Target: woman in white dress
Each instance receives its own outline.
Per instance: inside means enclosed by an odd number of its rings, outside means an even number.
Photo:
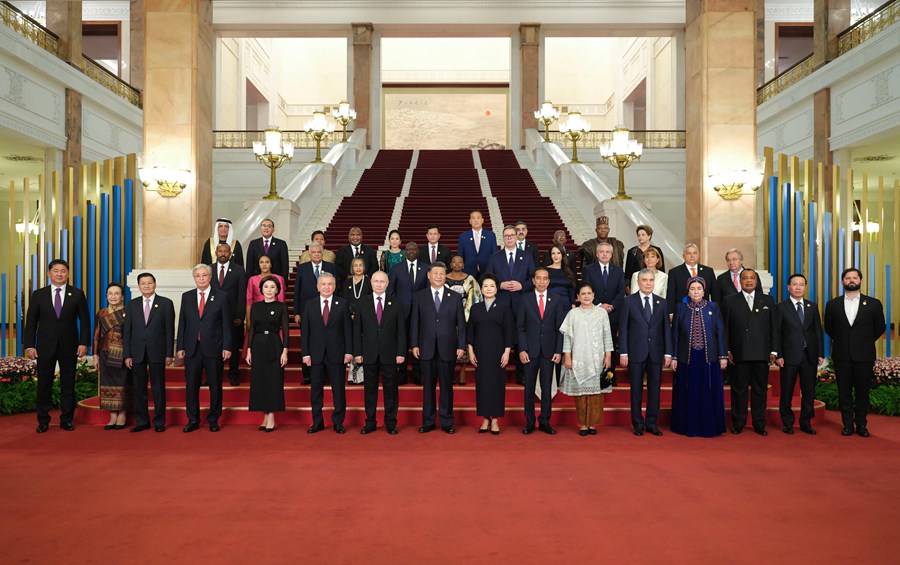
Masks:
[[[653,270],[655,276],[653,294],[654,294],[666,299],[667,285],[668,278],[666,273],[660,270],[663,262],[655,248],[651,247],[643,253],[644,266]],[[631,293],[638,292],[639,288],[637,281],[639,270],[631,276],[630,287]]]
[[[607,368],[611,367],[611,356],[613,345],[608,315],[605,309],[593,304],[594,292],[590,284],[582,283],[577,287],[578,307],[570,309],[560,328],[563,338],[564,367],[562,373],[560,389],[564,394],[575,397],[577,415],[580,428],[579,436],[596,435],[596,426],[601,425],[603,414],[603,394],[612,392],[612,386],[603,387],[601,380],[602,375]]]

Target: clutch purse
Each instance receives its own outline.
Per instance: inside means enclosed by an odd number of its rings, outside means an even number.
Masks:
[[[600,379],[601,389],[605,389],[616,386],[617,382],[615,373],[612,368],[604,368],[601,372]]]

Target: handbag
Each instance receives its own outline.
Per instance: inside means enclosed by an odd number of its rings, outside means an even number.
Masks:
[[[615,372],[612,368],[605,368],[601,370],[600,379],[601,389],[605,389],[616,386],[617,382]]]

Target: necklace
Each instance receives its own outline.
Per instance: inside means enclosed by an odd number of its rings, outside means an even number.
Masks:
[[[353,294],[355,299],[357,300],[360,298],[363,286],[364,286],[363,281],[365,279],[360,279],[358,286],[356,282],[352,282]],[[357,291],[357,286],[359,289],[358,293]]]

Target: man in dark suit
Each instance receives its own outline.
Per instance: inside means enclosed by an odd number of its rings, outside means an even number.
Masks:
[[[52,389],[57,362],[60,370],[60,399],[61,403],[60,426],[63,430],[74,431],[73,419],[75,408],[75,375],[77,358],[85,357],[91,337],[90,319],[84,293],[79,289],[67,284],[69,271],[67,261],[55,258],[48,266],[48,278],[51,284],[33,292],[26,315],[23,342],[26,357],[37,360],[37,433],[43,433],[48,430],[50,419],[49,413],[52,401]]]
[[[317,286],[319,276],[323,273],[335,274],[335,265],[323,260],[324,252],[323,246],[316,242],[312,242],[309,247],[310,261],[301,263],[297,268],[293,301],[294,322],[300,325],[301,315],[307,301],[317,297],[319,292]],[[308,386],[311,382],[311,370],[309,366],[301,364],[303,377],[302,384]]]
[[[219,244],[216,248],[216,262],[212,267],[214,274],[210,284],[213,289],[224,291],[227,295],[229,311],[233,317],[231,331],[231,355],[229,359],[228,375],[231,386],[239,386],[239,378],[240,351],[243,345],[246,310],[246,293],[247,277],[243,267],[233,262],[230,247],[226,244]]]
[[[705,281],[706,294],[704,298],[715,302],[719,302],[718,292],[714,270],[707,266],[699,263],[700,257],[699,246],[693,243],[687,243],[683,249],[683,255],[684,263],[671,269],[668,274],[668,278],[666,298],[668,302],[668,310],[670,318],[674,316],[677,306],[687,295],[687,281],[693,277],[702,277]]]
[[[349,244],[337,250],[335,262],[337,282],[342,285],[346,279],[351,273],[351,266],[353,259],[358,257],[363,259],[366,273],[374,273],[378,268],[377,253],[375,249],[362,243],[363,237],[363,233],[359,227],[352,227],[349,232],[348,237]]]
[[[397,434],[398,393],[397,366],[404,362],[407,351],[406,313],[398,300],[389,298],[386,292],[388,285],[388,275],[382,271],[377,271],[371,275],[372,297],[362,297],[357,304],[353,322],[354,334],[354,354],[356,362],[364,368],[364,392],[366,416],[366,423],[360,434],[367,434],[375,431],[379,376],[382,375],[384,402],[384,425],[390,435]]]
[[[273,220],[265,218],[260,225],[261,237],[250,241],[247,248],[246,270],[248,277],[260,274],[260,269],[258,263],[259,258],[264,254],[270,258],[272,272],[281,276],[287,282],[289,271],[288,246],[284,240],[274,237],[275,226]]]
[[[666,301],[653,293],[655,276],[651,269],[642,269],[638,274],[638,291],[628,296],[624,301],[619,320],[620,366],[628,368],[631,392],[631,410],[634,435],[641,436],[646,431],[657,436],[663,435],[658,426],[661,377],[662,368],[670,366],[673,353],[673,347]],[[647,378],[647,406],[645,419],[641,410],[644,374]]]
[[[489,230],[483,229],[484,220],[481,211],[471,211],[469,221],[471,229],[459,234],[457,253],[464,259],[464,272],[477,278],[487,272],[487,263],[497,250],[497,243],[495,234]]]
[[[728,270],[720,274],[716,280],[716,284],[718,296],[718,300],[724,303],[724,299],[731,295],[741,293],[740,274],[743,270],[743,253],[735,247],[727,251],[725,257]]]
[[[775,343],[776,363],[780,368],[780,397],[779,410],[783,425],[784,434],[793,434],[793,426],[795,419],[792,408],[792,400],[796,382],[799,374],[801,394],[800,430],[808,434],[815,435],[816,431],[812,428],[811,423],[814,413],[815,386],[818,366],[824,361],[823,329],[816,303],[804,299],[807,285],[806,277],[798,273],[790,276],[788,284],[789,297],[776,306],[776,325],[779,329],[780,342]]]
[[[175,320],[174,305],[172,301],[155,293],[156,281],[153,274],[146,272],[138,275],[137,280],[141,296],[133,299],[127,304],[123,332],[123,354],[125,365],[132,370],[135,425],[130,432],[139,432],[151,428],[148,405],[148,376],[152,390],[154,405],[153,425],[156,432],[165,432],[166,416],[165,368],[172,363],[175,338]]]
[[[416,294],[412,305],[410,339],[413,355],[420,360],[423,380],[423,422],[418,432],[425,433],[435,430],[435,383],[440,380],[440,420],[443,431],[454,435],[452,379],[456,361],[462,357],[466,346],[466,323],[461,295],[444,288],[446,277],[446,266],[440,262],[429,265],[428,277],[430,285]]]
[[[345,389],[346,385],[345,367],[352,359],[352,331],[351,306],[348,301],[334,295],[336,284],[334,276],[329,273],[321,273],[317,282],[319,297],[306,302],[301,318],[301,352],[303,364],[311,368],[311,401],[313,422],[306,432],[312,434],[324,429],[323,409],[324,383],[326,371],[331,383],[333,404],[332,423],[334,431],[339,434],[344,434],[346,430],[343,425],[346,409]]]
[[[554,365],[561,361],[563,338],[559,329],[570,308],[566,300],[547,291],[550,282],[549,273],[546,268],[539,268],[533,273],[533,290],[522,296],[515,316],[518,336],[519,362],[524,368],[524,403],[526,424],[522,431],[523,434],[531,434],[535,428],[535,387],[539,373],[541,385],[541,412],[538,422],[540,430],[553,436],[556,432],[550,425],[552,405],[552,384]]]
[[[594,291],[594,303],[605,309],[608,313],[614,346],[618,349],[618,340],[617,333],[619,322],[619,310],[621,310],[625,295],[625,284],[623,268],[612,263],[613,251],[612,245],[607,242],[597,244],[597,260],[586,267],[583,273],[583,282],[589,283]]]
[[[504,245],[502,249],[493,254],[487,264],[486,271],[494,274],[497,279],[499,286],[498,300],[505,301],[511,306],[513,312],[517,311],[520,297],[534,289],[533,279],[535,267],[531,253],[517,248],[516,243],[516,230],[514,226],[508,225],[503,228],[502,236]]]
[[[768,435],[766,429],[766,405],[769,367],[775,360],[775,345],[780,342],[780,328],[776,325],[775,304],[771,296],[764,294],[759,287],[758,273],[751,269],[743,269],[740,278],[742,293],[732,295],[725,300],[722,312],[728,347],[728,357],[735,370],[731,372],[731,399],[732,433],[740,434],[747,422],[748,384],[750,389],[750,406],[753,429],[759,435]]]
[[[227,293],[212,288],[212,268],[205,264],[197,264],[191,272],[197,288],[183,293],[180,307],[177,336],[176,355],[178,359],[183,359],[186,385],[186,410],[188,422],[182,432],[189,433],[199,429],[200,416],[199,395],[203,375],[209,384],[210,406],[208,418],[210,432],[218,432],[220,428],[218,422],[222,412],[222,364],[230,358],[232,347],[231,341],[234,318],[229,309]]]
[[[429,264],[435,262],[441,262],[448,266],[452,258],[452,254],[449,248],[439,243],[441,233],[437,225],[432,224],[428,226],[426,234],[427,244],[424,248],[423,261]]]
[[[862,274],[858,268],[847,268],[842,274],[843,295],[830,300],[826,305],[824,317],[824,329],[831,339],[831,355],[834,362],[843,427],[841,433],[847,437],[855,432],[862,437],[869,437],[867,426],[867,416],[869,408],[869,393],[876,356],[876,343],[886,329],[883,305],[879,300],[861,293]]]
[[[535,266],[540,265],[540,257],[539,248],[537,244],[527,239],[528,230],[526,222],[520,220],[514,225],[516,232],[517,240],[516,244],[517,248],[531,254]]]
[[[405,261],[394,266],[389,276],[388,295],[397,299],[403,308],[407,330],[410,326],[410,320],[414,295],[425,288],[428,283],[427,273],[429,263],[419,260],[419,248],[415,242],[409,242],[406,246],[406,252]],[[412,377],[413,382],[418,385],[422,385],[420,361],[413,356],[410,360]],[[406,384],[408,380],[406,363],[402,363],[398,370],[398,384]]]

